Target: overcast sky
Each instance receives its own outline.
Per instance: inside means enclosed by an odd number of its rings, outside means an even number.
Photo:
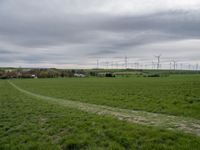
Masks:
[[[200,0],[0,0],[0,66],[45,67],[57,67],[64,68],[89,66],[99,58],[99,61],[111,60],[118,58],[127,56],[134,61],[146,60],[155,61],[154,55],[162,54],[163,60],[170,59],[168,60],[176,59],[177,61],[193,63],[200,63]]]

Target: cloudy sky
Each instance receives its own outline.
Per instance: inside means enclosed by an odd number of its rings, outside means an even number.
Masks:
[[[44,67],[57,67],[61,68],[80,67],[85,67],[95,65],[96,60],[103,61],[110,61],[116,58],[120,59],[126,56],[129,58],[129,61],[140,61],[145,60],[152,61],[156,61],[154,56],[162,54],[163,61],[174,59],[181,62],[190,63],[200,63],[200,0],[49,0],[0,0],[0,66]]]

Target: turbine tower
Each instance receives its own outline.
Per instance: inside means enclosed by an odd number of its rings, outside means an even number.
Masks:
[[[157,59],[157,69],[161,68],[160,67],[160,62],[161,54],[154,57],[158,58]]]

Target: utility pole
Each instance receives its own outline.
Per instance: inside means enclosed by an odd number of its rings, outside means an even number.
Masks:
[[[161,55],[157,55],[159,56],[154,56],[156,57],[158,61],[157,62],[157,69],[161,68],[160,67],[160,59]]]
[[[116,62],[116,67],[118,70],[118,62]]]
[[[128,58],[129,57],[125,56],[125,69],[129,68],[128,67]]]
[[[200,70],[199,69],[199,64],[196,64],[196,71]]]
[[[99,69],[99,60],[97,58],[97,69]]]
[[[180,66],[180,70],[182,70],[182,66],[183,66],[181,62]]]
[[[173,62],[174,70],[176,70],[176,65],[177,65],[175,60],[171,61]]]
[[[147,64],[145,64],[145,69],[147,69]]]
[[[106,62],[106,66],[108,70],[109,62]]]
[[[193,71],[195,71],[195,65],[193,65]]]
[[[154,69],[154,62],[152,60],[152,69]]]
[[[133,63],[135,64],[135,69],[139,69],[139,63],[135,62],[137,63]]]
[[[114,65],[112,60],[111,65],[112,70],[113,69],[113,65]]]
[[[189,70],[191,70],[191,64],[189,64],[188,68],[189,66]]]
[[[172,63],[170,61],[170,71],[172,68]]]
[[[142,65],[141,63],[140,68],[143,69],[143,64]]]

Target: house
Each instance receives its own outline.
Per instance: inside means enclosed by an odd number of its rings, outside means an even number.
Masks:
[[[38,78],[37,75],[33,74],[32,73],[31,77],[37,79]]]
[[[83,74],[80,74],[76,73],[73,75],[76,77],[87,77]]]

